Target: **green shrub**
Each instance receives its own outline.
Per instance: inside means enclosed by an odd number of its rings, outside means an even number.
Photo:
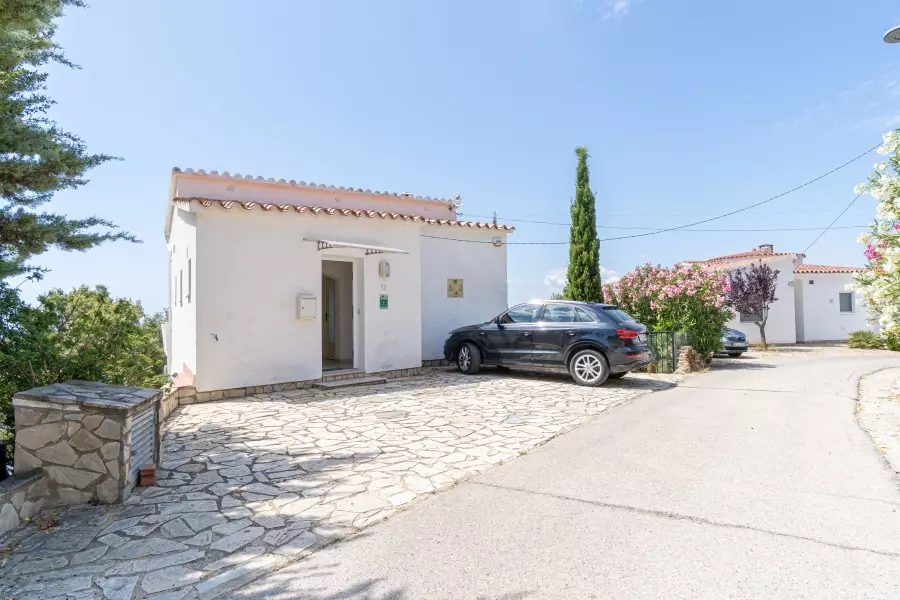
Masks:
[[[878,349],[883,347],[884,343],[880,336],[872,331],[864,330],[850,332],[848,339],[848,344],[851,348],[864,349]]]
[[[900,326],[896,325],[884,331],[884,339],[888,349],[894,351],[900,351]]]

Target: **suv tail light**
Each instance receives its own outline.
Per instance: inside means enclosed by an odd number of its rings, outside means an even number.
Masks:
[[[634,339],[638,338],[639,333],[635,331],[626,329],[617,329],[616,332],[618,337],[623,340]]]

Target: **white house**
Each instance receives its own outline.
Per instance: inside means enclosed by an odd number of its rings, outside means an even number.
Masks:
[[[782,344],[804,342],[845,340],[850,332],[870,328],[867,310],[860,295],[847,289],[855,272],[862,271],[860,267],[813,265],[804,263],[805,254],[776,252],[771,244],[764,244],[750,251],[695,262],[710,268],[736,270],[748,267],[751,263],[763,261],[773,269],[780,271],[777,281],[776,301],[771,307],[766,327],[767,342]],[[759,330],[749,315],[735,315],[735,319],[728,326],[746,334],[750,343],[760,342]]]
[[[169,252],[169,317],[164,336],[170,371],[177,373],[176,385],[192,385],[200,392],[319,380],[326,373],[383,373],[422,367],[423,360],[441,359],[443,342],[450,329],[493,317],[507,307],[506,236],[514,227],[456,220],[459,199],[443,199],[213,172],[173,169],[166,213],[165,235]]]

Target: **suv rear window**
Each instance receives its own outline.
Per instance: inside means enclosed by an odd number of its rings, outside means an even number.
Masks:
[[[607,316],[611,319],[616,323],[634,322],[634,319],[626,313],[616,307],[604,307],[603,310],[603,314]]]

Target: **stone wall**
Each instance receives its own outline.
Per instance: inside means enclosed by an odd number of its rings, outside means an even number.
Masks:
[[[17,475],[41,468],[51,484],[47,491],[46,505],[74,505],[92,502],[108,504],[126,500],[133,486],[131,455],[133,418],[159,407],[162,393],[158,390],[76,381],[70,381],[16,393],[12,396],[16,429],[14,460],[14,470]],[[151,435],[156,435],[154,459],[158,459],[159,439],[151,424]]]
[[[18,474],[0,482],[0,535],[12,530],[19,526],[22,522],[35,516],[48,503],[48,499],[53,496],[53,482],[45,476],[42,470],[38,469],[28,473]]]
[[[679,352],[676,374],[686,374],[701,371],[707,368],[707,362],[690,346],[682,346]]]
[[[57,405],[57,407],[15,406],[15,417],[17,430],[14,461],[16,474],[42,468],[48,479],[57,485],[52,498],[48,498],[48,505],[82,504],[89,502],[114,503],[120,499],[120,481],[126,481],[127,448],[121,442],[126,425],[122,414],[85,413],[76,405]]]
[[[168,403],[171,408],[163,408],[160,412],[160,422],[164,421],[176,406],[174,403],[177,398],[178,405],[183,405],[250,396],[256,394],[269,393],[309,388],[319,381],[329,381],[362,377],[382,377],[388,379],[421,375],[422,368],[411,368],[369,373],[365,372],[343,373],[330,375],[326,372],[320,380],[312,380],[282,383],[212,391],[198,392],[194,387],[181,387],[163,398],[163,404]]]

